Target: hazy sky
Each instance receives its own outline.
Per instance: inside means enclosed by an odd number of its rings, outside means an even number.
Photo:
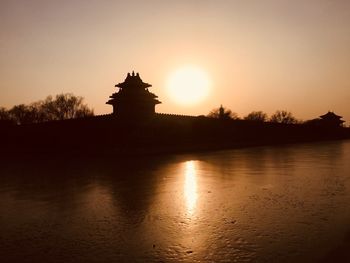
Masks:
[[[206,114],[213,108],[222,104],[242,116],[254,110],[262,110],[270,114],[279,109],[291,110],[299,119],[310,119],[331,110],[343,116],[345,120],[350,121],[350,0],[294,0],[190,1],[145,0],[141,1],[73,0],[0,0],[0,106],[10,107],[15,104],[32,102],[58,93],[69,92],[85,97],[87,103],[99,114],[112,112],[112,106],[104,104],[115,90],[114,84],[123,81],[128,71],[137,70],[143,80],[154,85],[151,89],[163,103],[157,106],[157,112],[166,112],[195,115]],[[166,92],[165,84],[169,75],[177,69],[188,64],[196,65],[206,71],[212,83],[210,96],[200,104],[186,106],[175,104]]]

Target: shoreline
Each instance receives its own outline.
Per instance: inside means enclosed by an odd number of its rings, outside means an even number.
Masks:
[[[240,120],[225,120],[202,117],[162,115],[153,118],[137,120],[124,120],[109,116],[101,116],[94,118],[88,118],[28,125],[0,127],[0,134],[2,149],[0,156],[13,155],[14,157],[25,154],[56,156],[72,156],[76,155],[89,156],[113,156],[126,158],[130,157],[210,151],[261,146],[267,146],[350,139],[350,128],[327,126],[319,126],[300,124],[284,124],[256,122]]]
[[[342,141],[350,140],[350,138],[339,138],[337,139],[309,140],[297,141],[282,141],[273,143],[259,142],[261,143],[251,142],[252,143],[243,142],[232,145],[214,145],[194,148],[192,147],[181,148],[151,149],[137,149],[133,148],[128,150],[123,149],[123,151],[113,150],[94,151],[72,150],[68,150],[64,152],[39,148],[23,149],[16,149],[9,152],[1,151],[0,156],[1,159],[6,161],[17,160],[61,160],[84,161],[99,161],[103,160],[110,161],[116,161],[115,157],[119,161],[127,161],[135,158],[136,159],[166,157],[202,153],[207,153],[221,151],[226,151],[240,149],[266,147],[289,147],[297,145],[322,143]]]

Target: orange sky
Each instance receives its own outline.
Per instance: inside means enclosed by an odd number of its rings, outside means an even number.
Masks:
[[[158,95],[163,104],[157,106],[157,111],[193,115],[206,114],[213,108],[222,104],[241,116],[255,110],[262,110],[270,114],[279,109],[291,110],[298,119],[311,119],[331,110],[341,115],[350,123],[350,1],[298,0],[191,1],[159,1],[65,0],[60,1],[42,0],[0,0],[0,106],[10,107],[20,103],[29,103],[62,92],[70,92],[85,97],[87,103],[99,114],[112,112],[112,108],[104,103],[115,90],[114,84],[123,81],[128,71],[137,70],[143,80],[153,85],[151,91]],[[212,83],[210,95],[203,103],[185,106],[173,102],[166,91],[165,84],[169,75],[178,68],[189,64],[196,65],[206,71]]]

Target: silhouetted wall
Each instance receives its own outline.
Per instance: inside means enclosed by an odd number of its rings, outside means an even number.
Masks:
[[[112,114],[85,118],[26,125],[13,125],[1,126],[0,133],[2,140],[2,154],[14,154],[32,152],[66,155],[71,154],[89,154],[98,155],[111,154],[122,155],[171,152],[194,151],[255,145],[289,143],[308,141],[350,138],[349,128],[333,127],[319,127],[310,125],[269,123],[241,120],[222,120],[213,118],[162,114],[157,114],[152,117],[136,120],[119,118]]]

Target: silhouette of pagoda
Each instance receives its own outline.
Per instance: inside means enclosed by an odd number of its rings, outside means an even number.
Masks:
[[[329,126],[333,126],[333,127],[337,126],[342,126],[342,124],[346,121],[341,120],[342,117],[335,114],[334,112],[328,111],[329,112],[325,114],[321,116],[320,115],[320,120],[322,124],[322,125]]]
[[[119,88],[118,92],[112,94],[106,104],[109,104],[113,106],[113,114],[119,117],[126,117],[130,118],[151,116],[155,114],[155,105],[162,103],[156,98],[158,97],[147,89],[153,85],[151,85],[142,81],[138,73],[135,74],[133,70],[132,74],[128,73],[126,78],[124,82],[114,85]]]

